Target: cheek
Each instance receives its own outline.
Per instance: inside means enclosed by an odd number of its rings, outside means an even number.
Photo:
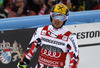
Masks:
[[[61,25],[63,25],[63,22],[60,22]]]
[[[16,6],[19,6],[19,4],[16,4]]]
[[[52,23],[56,22],[56,21],[52,19]]]
[[[23,2],[21,5],[25,5]]]

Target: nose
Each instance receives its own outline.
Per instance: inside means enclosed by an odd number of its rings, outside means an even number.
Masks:
[[[60,20],[58,19],[55,20],[58,22],[60,22]]]

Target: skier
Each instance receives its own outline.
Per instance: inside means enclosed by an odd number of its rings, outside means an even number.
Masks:
[[[76,36],[69,31],[68,29],[64,28],[64,26],[63,26],[67,20],[68,18],[69,12],[67,7],[63,4],[57,4],[51,9],[50,18],[50,19],[52,23],[52,25],[48,25],[41,28],[38,28],[35,33],[34,33],[29,45],[27,48],[27,50],[24,56],[22,61],[18,63],[17,67],[20,68],[26,68],[27,66],[30,62],[32,57],[37,50],[37,49],[40,45],[41,48],[40,53],[38,58],[38,62],[35,68],[64,68],[65,64],[66,56],[69,52],[70,57],[70,61],[69,68],[77,68],[78,60],[79,62],[79,57],[78,46]]]

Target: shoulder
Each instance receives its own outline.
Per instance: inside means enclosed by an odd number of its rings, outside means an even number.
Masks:
[[[69,38],[76,38],[76,35],[70,31],[70,30],[65,27],[63,28],[67,31],[65,32],[69,34]]]
[[[69,29],[63,26],[63,30],[67,32],[70,31],[71,32]]]
[[[37,28],[37,30],[35,31],[42,32],[40,31],[44,30],[48,29],[49,25],[46,26]]]
[[[38,27],[36,31],[40,32],[43,28],[44,27]]]
[[[64,27],[63,28],[63,32],[64,30],[65,34],[69,36],[72,35],[72,32],[68,29]]]
[[[69,35],[69,39],[77,39],[75,33],[74,35],[73,33]]]

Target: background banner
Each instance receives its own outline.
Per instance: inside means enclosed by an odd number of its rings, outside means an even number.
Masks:
[[[21,59],[22,58],[27,46],[28,46],[29,43],[31,39],[34,32],[37,28],[32,28],[34,29],[28,29],[14,30],[1,31],[0,34],[0,68],[13,68],[11,67],[16,68],[17,64]],[[33,58],[32,60],[34,59],[34,62],[32,61],[29,66],[28,67],[28,68],[32,67],[30,68],[34,68],[36,61],[36,57],[35,59]],[[38,53],[34,56],[35,57],[39,56],[38,55]]]
[[[84,45],[88,46],[89,44],[89,46],[96,45],[100,45],[100,22],[96,22],[98,23],[92,23],[84,24],[70,25],[64,27],[68,28],[72,33],[76,34],[78,41],[78,45],[83,46],[81,45],[86,46]]]

